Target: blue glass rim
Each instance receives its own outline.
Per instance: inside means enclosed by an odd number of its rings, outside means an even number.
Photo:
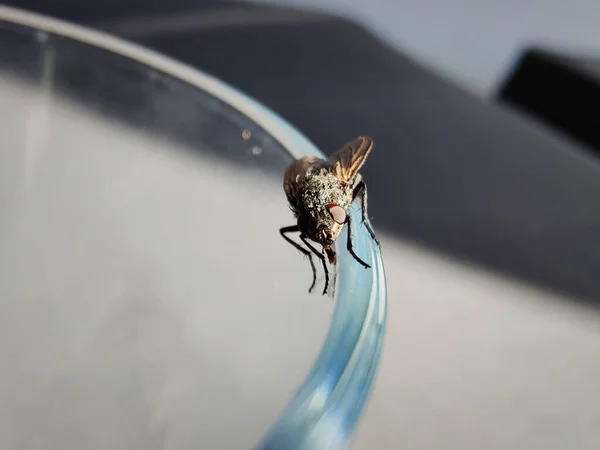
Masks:
[[[279,418],[255,448],[259,450],[335,450],[345,447],[364,408],[379,364],[385,334],[387,307],[386,278],[380,249],[364,227],[354,227],[352,237],[355,250],[372,268],[364,269],[349,253],[344,244],[347,239],[347,226],[338,239],[338,260],[335,291],[336,304],[328,334],[319,355],[305,380]],[[223,82],[196,69],[151,50],[104,33],[38,14],[0,5],[0,20],[6,22],[65,37],[124,56],[184,81],[220,99],[252,120],[274,138],[295,158],[311,155],[325,157],[309,140],[283,119],[263,105]],[[350,216],[355,223],[362,223],[361,207],[356,203],[351,206]]]

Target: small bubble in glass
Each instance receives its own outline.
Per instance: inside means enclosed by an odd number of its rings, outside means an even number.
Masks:
[[[43,31],[38,31],[35,33],[35,37],[37,41],[43,43],[47,41],[48,40],[48,36],[47,32]]]

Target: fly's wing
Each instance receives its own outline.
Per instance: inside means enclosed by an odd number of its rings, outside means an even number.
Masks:
[[[329,161],[331,165],[331,169],[335,176],[343,183],[352,183],[358,172],[364,163],[374,144],[371,138],[364,136],[360,136],[348,142],[332,155],[330,156]]]

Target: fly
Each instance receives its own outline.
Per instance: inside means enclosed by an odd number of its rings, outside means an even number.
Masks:
[[[283,182],[284,192],[298,224],[281,228],[280,233],[285,240],[309,258],[313,274],[313,280],[309,289],[311,293],[316,283],[316,270],[312,256],[316,255],[321,261],[325,274],[325,283],[323,295],[327,293],[329,278],[326,259],[333,265],[336,260],[336,252],[332,246],[346,224],[348,225],[347,248],[356,261],[366,268],[371,267],[354,252],[352,240],[352,222],[348,211],[353,201],[360,195],[362,210],[362,221],[373,239],[380,245],[368,221],[367,206],[367,189],[359,171],[373,147],[373,139],[362,136],[347,143],[326,160],[313,156],[308,156],[295,161],[286,169]],[[301,240],[307,248],[292,240],[287,234],[299,231]],[[322,245],[321,253],[310,241]]]

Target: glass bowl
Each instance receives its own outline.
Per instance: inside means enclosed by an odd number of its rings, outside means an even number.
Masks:
[[[278,228],[294,223],[282,190],[282,173],[294,157],[323,154],[281,118],[229,86],[193,68],[103,33],[0,5],[0,79],[3,147],[0,166],[0,354],[5,363],[0,385],[0,448],[68,448],[337,449],[346,445],[366,401],[379,361],[386,320],[386,288],[381,254],[363,226],[355,230],[356,250],[373,268],[365,271],[340,244],[334,304],[326,297],[306,292],[312,278],[308,262],[279,236]],[[361,210],[356,203],[351,212],[359,224]]]

